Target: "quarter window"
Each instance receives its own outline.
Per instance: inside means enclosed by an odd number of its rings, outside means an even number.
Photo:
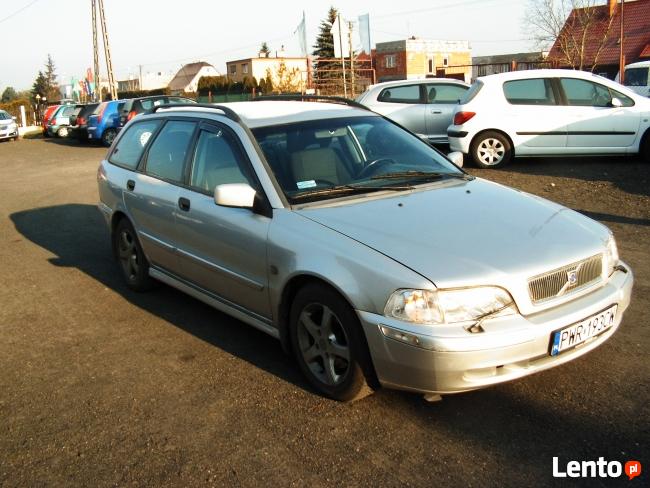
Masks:
[[[152,134],[156,131],[160,124],[160,120],[151,120],[132,124],[118,141],[109,159],[110,162],[130,169],[136,169],[139,161]]]
[[[421,103],[420,89],[420,85],[406,85],[404,86],[397,86],[384,89],[379,95],[378,100],[383,102],[402,103]]]
[[[251,183],[242,171],[243,163],[243,158],[239,149],[230,135],[223,130],[219,129],[214,131],[201,131],[196,148],[193,160],[190,184],[193,188],[212,194],[217,185],[232,183]]]
[[[549,79],[527,79],[523,80],[506,81],[503,86],[504,94],[509,103],[517,105],[556,105],[556,99]]]
[[[188,149],[196,124],[192,122],[178,121],[169,121],[163,128],[152,144],[147,156],[146,171],[149,175],[176,183],[182,182],[184,162]]]

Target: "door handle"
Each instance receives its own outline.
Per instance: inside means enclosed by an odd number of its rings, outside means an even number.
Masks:
[[[178,204],[179,208],[184,211],[189,211],[190,209],[190,200],[186,198],[182,197],[180,199],[179,197]]]
[[[443,112],[439,110],[432,110],[431,113],[434,114],[440,114]]]
[[[135,181],[133,180],[128,180],[126,185],[128,190],[131,191],[133,191],[135,188]]]

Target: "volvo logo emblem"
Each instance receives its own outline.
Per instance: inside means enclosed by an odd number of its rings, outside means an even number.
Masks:
[[[577,277],[577,270],[573,270],[567,271],[567,281],[570,287],[576,284],[578,280]]]

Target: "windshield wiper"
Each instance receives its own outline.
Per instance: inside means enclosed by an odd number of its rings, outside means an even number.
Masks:
[[[328,195],[342,193],[340,194],[353,193],[365,193],[379,191],[404,191],[413,189],[412,185],[388,186],[378,186],[356,185],[338,185],[332,187],[309,191],[294,195],[290,197],[293,201],[316,196]]]
[[[402,178],[427,179],[454,178],[466,180],[470,181],[474,179],[474,176],[464,173],[428,172],[430,171],[404,171],[402,172],[398,172],[372,176],[370,179],[374,180],[379,179],[395,179]]]

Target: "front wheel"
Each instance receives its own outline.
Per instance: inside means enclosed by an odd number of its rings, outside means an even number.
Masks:
[[[645,162],[650,163],[650,132],[648,132],[644,138],[642,142],[641,149],[640,153]]]
[[[101,140],[102,140],[103,145],[107,147],[111,146],[112,143],[115,138],[116,134],[115,130],[113,129],[108,129],[103,132]]]
[[[135,231],[133,227],[128,220],[124,218],[116,226],[113,236],[113,248],[119,263],[122,274],[128,286],[135,291],[145,291],[151,288],[153,283],[149,273],[149,264],[143,252]]]
[[[293,352],[301,369],[311,384],[324,395],[340,401],[352,401],[360,399],[372,393],[366,378],[370,373],[370,360],[364,336],[355,313],[345,300],[328,287],[318,284],[310,284],[299,291],[292,304],[290,316],[290,336]]]
[[[494,168],[502,166],[510,162],[512,158],[513,153],[511,145],[508,139],[502,133],[494,131],[487,131],[476,136],[471,145],[470,150],[470,155],[474,163],[481,168]]]

